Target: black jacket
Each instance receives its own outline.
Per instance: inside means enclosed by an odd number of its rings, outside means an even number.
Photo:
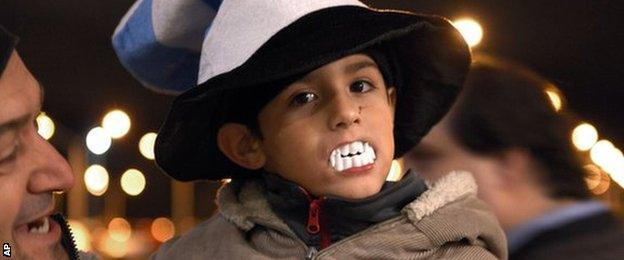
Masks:
[[[620,225],[614,216],[609,212],[602,212],[575,221],[557,228],[542,233],[538,235],[529,242],[510,254],[510,260],[533,259],[624,259],[624,233]]]

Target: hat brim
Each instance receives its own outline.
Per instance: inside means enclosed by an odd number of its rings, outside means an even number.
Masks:
[[[231,105],[245,106],[225,97],[233,92],[240,91],[310,71],[339,58],[362,51],[371,46],[381,46],[386,54],[396,58],[402,70],[402,83],[397,92],[397,105],[395,119],[395,157],[400,156],[420,141],[421,137],[447,112],[460,89],[470,64],[470,50],[461,36],[447,20],[438,16],[418,15],[406,12],[382,11],[362,7],[344,6],[324,9],[308,14],[281,30],[271,38],[242,65],[229,72],[216,76],[179,96],[174,102],[171,110],[159,133],[155,146],[156,162],[167,174],[180,181],[188,181],[202,179],[216,180],[235,177],[246,174],[245,170],[230,161],[218,148],[216,139],[219,128],[229,120]]]

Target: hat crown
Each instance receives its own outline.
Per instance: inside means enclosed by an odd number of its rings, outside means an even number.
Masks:
[[[266,42],[279,31],[298,19],[308,14],[325,8],[341,6],[356,6],[367,7],[362,3],[356,0],[228,0],[224,0],[202,45],[201,56],[198,77],[198,84],[201,84],[216,76],[230,71],[243,64]]]

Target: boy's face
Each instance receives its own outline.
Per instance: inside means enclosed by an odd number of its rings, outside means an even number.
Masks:
[[[388,174],[394,154],[393,130],[395,95],[394,88],[387,87],[375,62],[368,55],[356,54],[342,58],[317,69],[290,85],[266,105],[261,111],[258,118],[262,136],[261,147],[266,157],[264,168],[300,185],[313,195],[320,196],[330,195],[351,199],[365,198],[379,192]]]

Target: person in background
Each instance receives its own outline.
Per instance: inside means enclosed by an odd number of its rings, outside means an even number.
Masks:
[[[65,192],[74,185],[74,177],[66,160],[46,141],[38,133],[35,121],[40,112],[42,104],[42,87],[28,70],[14,48],[17,38],[0,26],[0,198],[2,198],[2,207],[0,211],[0,241],[2,245],[3,257],[17,259],[93,259],[96,256],[77,251],[65,219],[59,213],[55,213],[54,192]]]
[[[590,198],[584,179],[585,172],[573,148],[569,136],[572,122],[563,114],[556,111],[544,91],[553,84],[526,68],[488,56],[476,56],[463,90],[451,111],[423,139],[420,144],[405,155],[405,166],[433,181],[453,169],[473,172],[479,188],[478,196],[490,205],[507,234],[510,259],[624,259],[624,232],[606,205]]]

